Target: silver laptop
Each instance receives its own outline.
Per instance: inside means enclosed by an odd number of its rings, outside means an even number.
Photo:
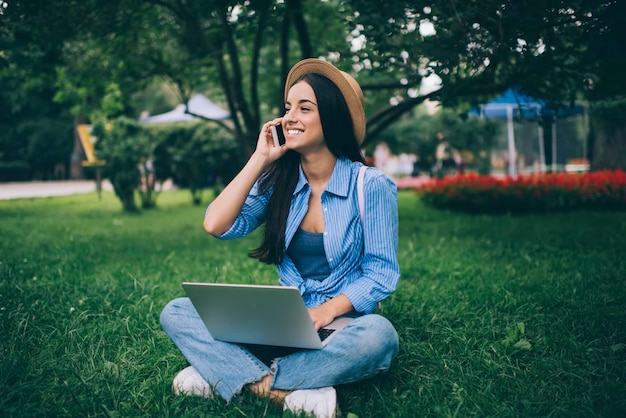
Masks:
[[[319,332],[315,328],[304,302],[297,288],[293,287],[252,285],[184,282],[183,287],[213,338],[227,342],[313,349],[320,349],[329,342],[340,329],[344,328],[353,318],[347,317],[340,317]]]

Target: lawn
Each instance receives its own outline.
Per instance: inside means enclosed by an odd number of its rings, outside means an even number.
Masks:
[[[401,352],[387,375],[358,384],[337,387],[343,417],[474,417],[614,417],[626,415],[626,214],[622,212],[584,212],[515,216],[479,216],[439,211],[425,207],[411,191],[400,192],[400,258],[402,278],[398,291],[382,305],[382,313],[394,323],[401,338]],[[275,270],[248,258],[245,253],[257,243],[258,234],[240,241],[222,242],[208,237],[200,227],[205,207],[191,206],[189,192],[179,191],[159,195],[158,208],[135,215],[123,214],[113,193],[104,193],[102,202],[94,195],[0,201],[0,415],[10,417],[35,416],[70,416],[74,417],[199,416],[253,417],[282,415],[279,408],[246,394],[231,403],[173,396],[170,387],[172,378],[187,362],[161,330],[158,320],[161,308],[172,298],[183,295],[181,281],[220,281],[276,284]]]

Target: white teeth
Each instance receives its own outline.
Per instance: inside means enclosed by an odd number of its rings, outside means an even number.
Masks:
[[[288,134],[292,136],[300,134],[302,132],[299,130],[287,130]]]

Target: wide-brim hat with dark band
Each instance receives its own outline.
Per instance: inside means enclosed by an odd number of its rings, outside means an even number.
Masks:
[[[366,127],[366,122],[364,108],[364,99],[362,91],[356,80],[348,74],[338,69],[330,63],[319,59],[309,58],[296,63],[291,69],[287,77],[285,85],[284,97],[286,101],[288,91],[297,80],[304,75],[309,74],[318,74],[324,76],[330,80],[338,87],[344,98],[348,107],[351,116],[355,138],[359,145],[363,143],[365,137]]]

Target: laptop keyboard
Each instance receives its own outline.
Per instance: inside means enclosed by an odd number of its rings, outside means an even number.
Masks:
[[[335,332],[335,329],[329,329],[323,328],[318,331],[318,335],[319,335],[321,341],[323,341],[328,337],[334,332]]]

